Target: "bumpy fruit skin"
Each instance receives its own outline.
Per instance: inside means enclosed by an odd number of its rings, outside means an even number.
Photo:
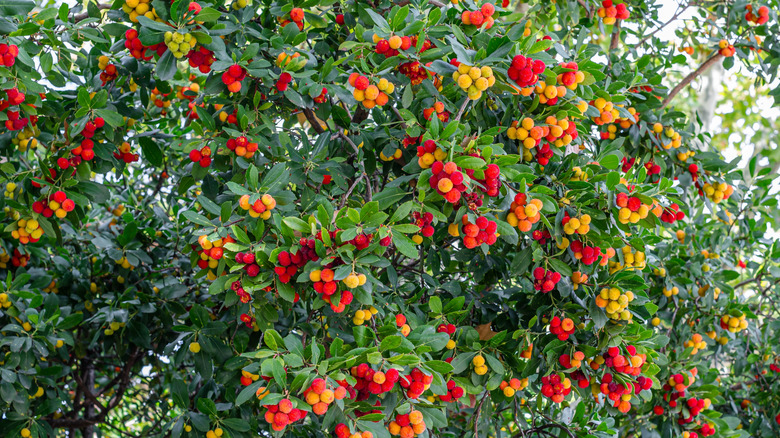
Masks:
[[[201,348],[199,343],[197,342],[192,342],[189,344],[189,348],[190,352],[195,353],[199,353]]]

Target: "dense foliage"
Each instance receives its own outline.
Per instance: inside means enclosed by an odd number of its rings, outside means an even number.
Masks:
[[[3,436],[231,437],[282,436],[357,438],[472,437],[777,437],[780,432],[780,313],[777,308],[780,250],[772,235],[778,223],[772,121],[727,118],[723,126],[762,143],[743,170],[719,155],[728,130],[713,142],[687,101],[675,111],[676,96],[716,64],[748,76],[772,97],[780,58],[776,4],[701,1],[680,3],[669,21],[657,19],[663,3],[637,0],[613,5],[611,0],[503,2],[253,0],[215,1],[115,0],[112,4],[40,5],[28,0],[0,2],[0,182],[4,186],[0,308],[0,418]],[[744,78],[727,94],[739,114],[746,113]]]

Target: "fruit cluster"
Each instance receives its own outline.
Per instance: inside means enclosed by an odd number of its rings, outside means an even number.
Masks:
[[[499,388],[505,396],[510,398],[515,396],[515,392],[525,389],[528,385],[528,378],[519,379],[513,378],[508,381],[502,381]]]
[[[347,396],[347,392],[345,388],[340,386],[334,390],[328,388],[325,380],[321,378],[315,378],[309,388],[306,389],[303,394],[306,402],[312,407],[312,412],[316,415],[324,415],[327,411],[330,404],[335,400],[341,400]]]
[[[256,258],[254,253],[248,252],[245,253],[239,252],[234,256],[235,263],[240,264],[244,264],[243,268],[249,277],[255,277],[259,274],[260,270],[259,266],[256,262]]]
[[[568,212],[564,212],[564,216],[562,219],[562,224],[563,230],[566,234],[570,235],[576,233],[582,235],[587,234],[590,230],[590,226],[591,218],[588,214],[584,214],[578,217],[570,217]]]
[[[212,154],[211,148],[209,146],[205,146],[200,149],[194,149],[190,151],[189,156],[190,161],[194,163],[198,163],[202,168],[206,168],[211,164],[212,160],[211,154]]]
[[[438,399],[443,402],[455,402],[463,396],[465,392],[463,388],[457,385],[457,383],[453,380],[449,380],[446,385],[447,393],[443,395],[437,395]],[[434,400],[428,400],[431,401],[436,401]]]
[[[609,318],[615,320],[631,321],[633,315],[627,310],[628,305],[634,300],[634,294],[630,291],[622,291],[616,287],[608,288],[604,287],[594,301],[598,307],[604,308]]]
[[[436,161],[431,165],[432,175],[429,179],[429,184],[431,188],[435,190],[449,202],[455,204],[460,200],[462,192],[466,191],[463,174],[454,162],[443,163],[442,161]]]
[[[303,31],[303,21],[305,16],[304,11],[300,8],[295,7],[291,10],[289,14],[289,18],[279,17],[277,19],[282,27],[284,27],[291,23],[295,23],[299,30],[299,31]]]
[[[718,51],[722,56],[727,57],[732,57],[735,53],[735,47],[726,40],[724,39],[719,41],[718,47]]]
[[[602,251],[600,247],[594,247],[586,245],[580,241],[573,241],[570,246],[570,248],[574,254],[575,259],[579,260],[584,264],[589,266],[598,261],[600,266],[606,266],[610,257],[614,256],[615,252],[613,248],[608,248],[606,252]]]
[[[402,63],[398,67],[398,71],[409,78],[412,85],[418,85],[421,83],[431,75],[425,67],[418,61],[411,61]],[[434,47],[432,43],[429,39],[425,39],[418,51],[418,55]],[[416,35],[411,37],[411,45],[416,48],[418,44],[418,38]],[[435,74],[434,76],[434,86],[439,87],[440,80],[437,81]],[[431,66],[430,62],[425,66]]]
[[[354,87],[353,96],[357,101],[362,103],[365,108],[370,109],[376,106],[383,106],[388,103],[389,99],[388,95],[393,93],[395,86],[385,78],[381,78],[375,85],[371,84],[368,77],[353,72],[348,79],[348,83]]]
[[[68,212],[73,211],[75,204],[73,200],[68,198],[64,191],[58,190],[43,200],[34,202],[32,208],[35,213],[41,214],[45,217],[49,218],[53,215],[60,219],[65,218]]]
[[[585,74],[579,70],[578,64],[574,61],[567,63],[562,63],[560,67],[567,70],[557,76],[557,82],[572,90],[575,90],[578,84],[584,82],[585,78]]]
[[[469,177],[471,179],[477,183],[477,187],[481,189],[485,194],[491,197],[495,197],[499,195],[499,190],[501,186],[500,178],[500,167],[495,164],[489,164],[485,170],[480,173],[484,176],[480,178],[478,171],[474,169],[465,169],[466,173]],[[479,153],[474,152],[468,155],[474,157],[480,157]]]
[[[734,192],[734,188],[730,184],[723,182],[719,183],[706,183],[700,188],[699,192],[704,195],[708,197],[711,201],[717,204],[724,200],[728,199]]]
[[[11,230],[11,234],[13,238],[18,240],[22,244],[35,243],[41,238],[44,232],[37,220],[30,218],[21,218],[13,224],[16,228]]]
[[[488,372],[488,368],[485,358],[480,354],[478,354],[472,358],[472,364],[474,368],[474,373],[480,376],[484,375]]]
[[[426,428],[423,415],[420,411],[413,410],[408,414],[400,415],[396,415],[394,420],[389,423],[388,428],[389,433],[394,436],[399,436],[402,438],[413,438],[425,432]]]
[[[352,272],[343,279],[342,281],[348,289],[354,289],[365,284],[367,280],[366,274]]]
[[[338,438],[373,438],[373,434],[369,431],[365,431],[352,433],[350,429],[345,423],[340,423],[335,427],[334,431],[337,437]]]
[[[541,393],[555,403],[562,403],[564,399],[571,391],[571,383],[570,379],[566,377],[562,378],[559,374],[552,374],[542,377],[541,380],[542,386]]]
[[[157,20],[158,18],[155,10],[151,5],[151,0],[125,0],[125,3],[121,6],[123,11],[128,14],[131,22],[138,23],[139,21],[138,17],[143,16],[151,20]]]
[[[107,83],[115,79],[118,75],[116,67],[114,64],[110,63],[110,59],[106,55],[101,55],[98,59],[98,66],[101,71],[100,76],[99,76],[101,80],[104,87]]]
[[[746,319],[746,315],[743,313],[738,316],[727,315],[723,315],[720,320],[720,327],[725,330],[727,330],[732,333],[737,333],[744,330],[748,327],[748,323]]]
[[[260,376],[256,374],[254,374],[245,370],[241,370],[242,377],[241,375],[240,381],[243,386],[249,386],[254,382],[258,380],[259,380]]]
[[[571,279],[573,287],[573,290],[578,290],[578,289],[582,284],[586,283],[588,279],[588,275],[584,274],[580,271],[576,271],[572,273]]]
[[[672,203],[669,207],[664,209],[660,217],[660,220],[666,223],[671,224],[678,220],[683,220],[685,217],[685,212],[681,211],[679,205],[676,203]]]
[[[224,245],[228,243],[233,243],[234,239],[229,236],[213,241],[209,240],[207,235],[203,234],[198,239],[198,244],[200,245],[198,265],[201,269],[208,269],[207,278],[212,281],[217,278],[214,270],[219,266],[219,260],[224,256]],[[197,247],[192,248],[197,250]]]
[[[623,257],[623,263],[610,261],[609,264],[609,270],[610,274],[622,269],[631,270],[642,270],[646,265],[645,253],[642,251],[634,251],[632,247],[627,245],[622,248],[621,250]]]
[[[406,397],[412,399],[416,399],[420,397],[422,393],[430,388],[434,376],[423,373],[419,368],[414,368],[409,375],[403,376],[400,379],[399,383],[402,388],[406,390]]]
[[[434,114],[438,117],[441,122],[445,123],[449,121],[450,112],[445,110],[445,106],[443,102],[435,102],[433,106],[430,107],[423,110],[423,116],[425,120],[429,120]]]
[[[652,125],[653,132],[658,140],[661,144],[663,149],[668,150],[672,148],[678,149],[682,143],[682,139],[679,133],[671,127],[665,127],[660,123],[657,122]]]
[[[417,244],[423,243],[422,242],[423,237],[431,237],[435,231],[432,225],[433,217],[432,213],[428,212],[421,213],[419,212],[413,212],[412,215],[413,220],[413,224],[420,228],[420,234],[415,234],[411,239]]]
[[[239,92],[241,89],[241,81],[246,77],[247,73],[246,69],[238,64],[234,64],[222,73],[221,78],[222,82],[226,85],[229,91],[235,93]]]
[[[575,326],[573,320],[567,317],[561,318],[558,316],[554,316],[550,322],[550,333],[557,335],[558,339],[562,341],[566,341],[573,334],[575,330]]]
[[[37,120],[37,116],[24,117],[20,117],[20,113],[18,109],[14,111],[8,108],[21,105],[26,100],[26,95],[15,87],[5,90],[7,99],[0,100],[0,111],[6,111],[7,120],[5,120],[5,125],[8,130],[15,131],[23,129],[31,120],[34,125]]]
[[[185,56],[195,45],[192,34],[188,33],[182,33],[178,31],[172,32],[167,30],[164,34],[164,41],[169,50],[170,50],[176,59],[181,58]]]
[[[745,18],[746,20],[753,23],[757,25],[763,25],[768,21],[769,17],[769,8],[763,5],[759,7],[757,11],[757,15],[753,13],[753,5],[749,4],[745,6],[747,13],[746,11]],[[2,53],[2,50],[0,46],[0,53]]]
[[[507,69],[507,74],[510,79],[517,83],[519,87],[524,89],[535,85],[538,81],[538,75],[542,74],[545,70],[546,66],[544,62],[539,60],[535,60],[521,55],[517,55],[513,57],[510,67]]]
[[[431,140],[427,140],[417,147],[418,165],[423,169],[428,169],[436,162],[442,162],[447,156],[446,152],[436,145],[435,141]]]
[[[271,218],[271,212],[276,206],[276,200],[269,194],[265,194],[252,202],[250,195],[242,195],[239,200],[239,205],[243,210],[248,211],[250,216],[256,218],[260,217],[264,220]]]
[[[493,86],[495,83],[496,79],[491,68],[487,66],[480,67],[474,66],[470,66],[464,63],[460,63],[457,71],[453,73],[453,78],[457,83],[460,88],[466,91],[470,100],[477,100],[482,96],[482,92]]]
[[[387,58],[399,55],[399,50],[409,50],[412,46],[412,39],[407,36],[392,35],[387,39],[383,39],[374,33],[373,41],[376,45],[375,48],[375,52],[383,55]]]
[[[140,39],[138,37],[138,31],[134,29],[128,29],[125,33],[125,48],[130,52],[130,56],[136,59],[142,59],[145,61],[149,61],[154,57],[155,53],[160,56],[168,50],[168,46],[161,42],[150,46],[144,46]]]
[[[117,152],[114,152],[114,157],[125,162],[127,164],[138,161],[140,155],[132,153],[132,147],[129,142],[123,142],[118,149]]]
[[[697,354],[701,350],[706,349],[707,345],[703,338],[702,334],[694,333],[690,339],[684,342],[684,346],[687,350],[687,348],[692,348],[691,354],[693,355]]]
[[[192,50],[186,54],[190,67],[198,69],[202,74],[208,74],[211,70],[211,66],[215,60],[214,53],[202,46],[195,49]]]
[[[155,87],[152,91],[150,95],[150,99],[157,108],[163,108],[167,108],[171,106],[171,101],[168,97],[171,93],[163,93]],[[163,109],[162,114],[165,115],[165,110]]]
[[[544,81],[539,81],[534,88],[531,87],[524,89],[525,96],[530,95],[532,91],[538,95],[540,103],[552,106],[558,104],[558,98],[561,98],[565,96],[567,92],[567,87],[563,85],[548,84]]]
[[[571,355],[567,353],[562,354],[559,358],[559,363],[564,369],[578,368],[581,366],[582,362],[585,358],[585,354],[581,351],[576,351]]]
[[[541,211],[543,204],[540,199],[528,199],[526,193],[518,193],[510,206],[510,211],[507,216],[507,222],[512,226],[516,226],[522,232],[527,232],[531,230],[532,226],[540,220],[541,216]]]
[[[35,137],[39,136],[41,132],[39,128],[35,125],[30,126],[28,125],[18,132],[15,137],[11,140],[14,145],[18,148],[20,152],[26,152],[30,148],[35,149],[38,145],[38,141]]]
[[[292,402],[288,399],[283,399],[274,405],[263,405],[267,409],[264,415],[264,419],[270,424],[273,430],[278,432],[284,430],[287,425],[294,423],[305,418],[307,414],[306,411],[294,408]]]
[[[372,319],[372,317],[378,313],[378,309],[372,306],[368,309],[364,310],[357,310],[353,317],[353,324],[359,326]]]
[[[238,136],[240,137],[228,139],[226,144],[229,150],[233,151],[237,156],[246,158],[247,159],[251,158],[258,149],[259,145],[255,142],[251,142],[244,136]]]
[[[465,248],[472,249],[482,244],[492,245],[497,241],[497,223],[482,216],[476,218],[475,223],[471,223],[468,218],[468,215],[464,214],[462,217],[463,241]]]
[[[395,317],[396,326],[400,329],[402,334],[404,337],[408,336],[411,331],[411,327],[407,324],[407,320],[404,314],[397,314]]]
[[[540,266],[534,269],[533,273],[534,285],[535,290],[544,292],[545,293],[552,291],[561,279],[561,274],[550,270],[546,270]]]
[[[365,363],[352,367],[350,371],[351,376],[355,378],[356,382],[353,387],[357,392],[357,401],[367,400],[370,395],[377,395],[391,391],[396,383],[401,379],[398,370],[391,368],[385,372],[373,370],[368,364]]]
[[[602,0],[602,6],[597,11],[597,15],[601,18],[604,24],[609,25],[615,24],[619,20],[624,20],[629,18],[630,14],[625,3],[620,3],[614,6],[612,0]]]
[[[593,118],[594,123],[600,126],[600,125],[609,124],[617,120],[619,116],[619,112],[616,106],[602,97],[600,97],[590,102],[590,105],[596,108],[600,114],[598,117]]]
[[[494,22],[493,16],[495,12],[495,6],[490,3],[485,3],[479,10],[473,11],[464,11],[461,15],[461,20],[464,25],[472,25],[478,28],[484,26],[485,31],[489,29],[493,26]]]
[[[0,43],[0,66],[11,67],[14,65],[19,52],[18,45],[12,44]]]
[[[646,218],[650,211],[648,206],[642,202],[640,198],[635,196],[629,197],[627,193],[619,192],[616,197],[616,204],[620,209],[618,215],[619,223],[626,224],[630,223],[635,224],[641,220]]]

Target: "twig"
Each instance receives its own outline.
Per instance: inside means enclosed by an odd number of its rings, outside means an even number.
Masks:
[[[676,94],[677,94],[697,77],[706,71],[715,63],[719,61],[724,56],[718,52],[716,52],[697,69],[684,78],[679,84],[672,89],[662,103],[661,109],[665,108]]]
[[[636,46],[638,47],[642,46],[645,42],[658,32],[674,21],[685,11],[691,6],[691,3],[687,3],[681,10],[678,5],[678,10],[670,19],[655,30],[647,35],[641,40],[639,42]]]
[[[403,129],[407,129],[407,126],[404,119],[396,107],[392,107],[392,110],[401,122],[401,126]]]
[[[588,17],[589,19],[593,19],[595,8],[591,7],[587,7],[589,6],[583,1],[585,0],[577,0],[580,5],[588,12]]]
[[[437,7],[441,8],[445,7],[445,5],[437,0],[429,0],[429,3]]]
[[[349,197],[358,183],[367,175],[363,172],[351,185],[348,190],[343,196],[339,206],[339,210],[343,208],[346,203],[346,201]],[[369,185],[370,187],[370,184],[366,184]]]
[[[470,101],[471,100],[467,97],[461,106],[454,120],[456,122],[460,120],[462,116],[465,111],[466,107]]]
[[[85,12],[80,14],[73,16],[74,22],[74,24],[84,20],[90,17],[88,12]],[[109,4],[97,4],[98,9],[101,10],[106,10],[111,9],[111,5]]]
[[[476,409],[473,428],[474,430],[474,438],[478,438],[478,423],[481,412],[482,407],[486,399],[489,394],[489,391],[485,391],[485,393]]]

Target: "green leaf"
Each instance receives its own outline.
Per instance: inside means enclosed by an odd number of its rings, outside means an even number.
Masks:
[[[139,142],[144,156],[153,166],[158,167],[162,166],[163,162],[163,156],[162,152],[157,144],[154,140],[149,137],[140,137]]]
[[[222,13],[210,7],[203,7],[197,15],[197,21],[207,22],[211,22],[216,21],[222,16]]]
[[[170,49],[163,54],[157,62],[156,72],[159,79],[165,81],[173,79],[174,76],[177,70],[176,59]]]

